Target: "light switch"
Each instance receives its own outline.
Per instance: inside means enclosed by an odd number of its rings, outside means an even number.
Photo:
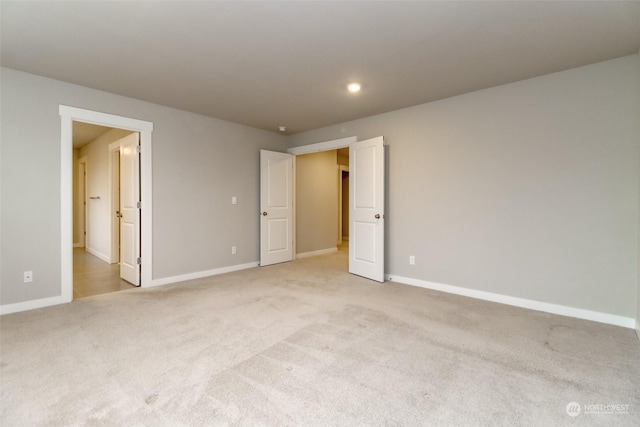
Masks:
[[[234,196],[232,198],[232,205],[236,205],[237,203],[237,198],[238,197]]]

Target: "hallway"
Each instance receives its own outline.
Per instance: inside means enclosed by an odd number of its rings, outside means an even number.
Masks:
[[[135,288],[133,285],[121,279],[119,271],[119,264],[110,264],[92,255],[83,248],[74,248],[73,253],[74,258],[73,261],[73,297],[74,299]]]

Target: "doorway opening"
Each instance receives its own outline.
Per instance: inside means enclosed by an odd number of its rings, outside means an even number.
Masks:
[[[340,166],[339,171],[339,198],[338,196],[339,204],[339,208],[338,215],[339,219],[338,240],[338,245],[348,245],[349,235],[349,172],[348,167]]]
[[[61,294],[63,302],[71,302],[74,296],[74,250],[78,251],[82,245],[92,249],[92,255],[110,267],[114,252],[118,255],[121,267],[126,256],[130,260],[129,264],[134,264],[135,278],[128,281],[141,286],[151,286],[152,280],[152,207],[151,139],[153,123],[134,119],[61,105],[59,109],[61,120]],[[126,164],[129,175],[135,177],[135,184],[130,187],[136,190],[127,196],[126,210],[119,209],[123,215],[122,224],[129,224],[127,218],[138,218],[132,227],[131,239],[121,242],[114,251],[109,244],[113,224],[109,221],[110,213],[117,213],[109,185],[113,177],[108,175],[112,172],[112,158],[109,154],[106,161],[94,164],[90,155],[83,163],[89,177],[94,169],[107,171],[106,188],[99,189],[99,193],[93,194],[90,178],[86,182],[83,191],[85,195],[81,207],[74,205],[74,194],[79,192],[74,183],[80,184],[75,173],[79,174],[80,166],[74,167],[74,160],[83,158],[78,152],[74,153],[73,144],[75,122],[107,128],[106,132],[122,132],[134,136],[135,143],[124,145],[120,144],[120,167],[123,168],[123,156],[127,158]],[[74,216],[77,220],[82,217],[85,221],[79,220],[84,229],[80,232],[74,224]],[[106,222],[100,222],[101,215],[92,215],[92,208],[97,212],[101,212]],[[101,232],[98,224],[107,229],[107,233]],[[101,204],[101,209],[96,209],[97,204]],[[142,201],[146,204],[143,210]],[[120,195],[124,194],[121,187]]]
[[[133,288],[138,284],[132,283],[129,277],[122,275],[121,238],[122,230],[121,179],[132,179],[121,171],[121,157],[125,154],[123,148],[127,141],[132,140],[136,145],[140,135],[133,131],[73,121],[73,147],[74,175],[73,210],[73,298],[79,298]],[[134,181],[124,186],[139,185],[139,176]]]
[[[344,239],[346,229],[348,235],[349,186],[348,181],[349,159],[349,148],[343,148],[303,154],[296,156],[295,187],[296,232],[295,236],[296,258],[304,258],[339,251],[343,246],[348,249],[348,237]]]
[[[295,156],[314,153],[321,153],[342,148],[349,147],[349,272],[379,282],[385,282],[384,272],[385,260],[384,254],[385,206],[385,157],[384,139],[382,136],[358,142],[354,136],[326,142],[291,148],[288,152],[294,160],[294,168],[299,161]],[[294,253],[293,259],[336,250],[331,248],[306,252],[297,246],[299,223],[301,217],[314,227],[316,222],[312,220],[315,211],[299,212],[297,206],[290,219],[296,226],[296,233],[293,237]],[[340,235],[336,236],[335,231],[340,228],[337,226],[332,230],[322,233],[325,237],[340,239]],[[295,176],[296,195],[307,195],[299,189],[299,177],[296,171]],[[265,197],[267,187],[261,187],[261,205]],[[261,260],[266,246],[261,239]],[[335,240],[327,246],[324,242],[326,248],[335,244]],[[316,192],[316,188],[311,188],[309,192]],[[262,214],[266,216],[269,213],[265,210]],[[333,214],[337,213],[334,207]],[[284,183],[289,181],[280,180]]]

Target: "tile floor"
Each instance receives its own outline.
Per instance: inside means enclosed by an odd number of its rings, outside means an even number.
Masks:
[[[129,289],[136,287],[131,284],[121,279],[120,277],[118,264],[110,264],[92,255],[83,248],[74,248],[73,295],[74,299]]]

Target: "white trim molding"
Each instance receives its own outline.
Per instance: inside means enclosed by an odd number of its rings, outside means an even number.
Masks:
[[[296,259],[307,258],[322,255],[333,253],[337,252],[338,251],[337,247],[333,247],[331,248],[323,249],[309,252],[301,253],[296,255]]]
[[[0,315],[2,315],[20,312],[30,310],[52,306],[62,304],[69,301],[65,301],[62,296],[56,296],[42,299],[32,300],[17,303],[2,305],[0,307]]]
[[[161,286],[191,280],[213,276],[233,272],[258,267],[260,262],[256,261],[250,263],[234,265],[215,269],[191,273],[153,280],[149,287]]]
[[[319,152],[348,147],[351,143],[357,142],[357,136],[350,136],[352,137],[347,137],[329,141],[327,141],[290,148],[287,151],[289,154],[298,155],[314,153]]]
[[[608,324],[629,328],[635,328],[635,319],[627,317],[583,309],[526,299],[508,296],[499,294],[432,282],[389,274],[385,278],[393,282],[459,295],[528,309],[570,317],[593,321]]]
[[[109,264],[112,264],[111,260],[109,256],[89,247],[85,247],[85,251]]]

